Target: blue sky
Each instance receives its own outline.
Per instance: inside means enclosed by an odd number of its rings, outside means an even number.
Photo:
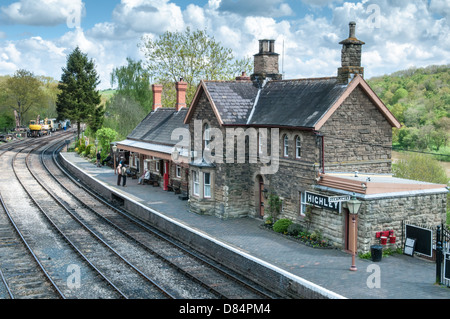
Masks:
[[[365,68],[366,78],[386,74],[411,67],[421,67],[433,64],[448,64],[450,55],[450,0],[362,0],[356,1],[332,0],[93,0],[2,0],[0,4],[0,75],[12,75],[18,69],[26,69],[37,75],[47,75],[59,80],[68,55],[77,45],[95,61],[101,80],[100,89],[110,88],[109,78],[112,69],[125,64],[127,57],[146,60],[138,47],[142,36],[156,37],[166,31],[183,31],[188,25],[192,29],[204,29],[225,47],[230,47],[238,58],[251,57],[258,51],[258,39],[271,38],[276,40],[276,51],[281,54],[284,42],[283,67],[285,78],[299,78],[325,76],[335,76],[340,63],[340,41],[348,37],[348,23],[355,20],[357,24],[357,37],[365,42],[362,63]]]

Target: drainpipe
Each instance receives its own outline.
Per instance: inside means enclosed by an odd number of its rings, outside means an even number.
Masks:
[[[317,131],[314,131],[314,133],[318,139],[319,140],[320,138],[321,150],[320,161],[321,161],[320,165],[321,167],[322,173],[325,174],[325,166],[324,161],[325,163],[324,152],[324,135],[321,133]]]

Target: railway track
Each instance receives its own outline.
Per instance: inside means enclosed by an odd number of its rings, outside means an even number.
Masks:
[[[60,288],[63,298],[182,298],[186,299],[233,298],[245,299],[276,298],[276,296],[191,250],[187,247],[135,218],[126,212],[115,207],[83,186],[60,167],[57,161],[57,155],[63,142],[63,137],[50,143],[30,146],[24,145],[13,154],[9,154],[11,167],[15,174],[14,184],[21,184],[21,195],[30,207],[28,213],[21,213],[20,203],[16,203],[19,207],[14,214],[15,218],[22,221],[18,227],[29,233],[33,239],[37,260],[43,260],[50,278],[54,278],[55,286]],[[83,275],[79,280],[81,284],[76,289],[69,284],[67,270],[69,266],[80,270]],[[4,276],[5,287],[12,287],[8,276]],[[7,192],[9,201],[13,201],[11,193]],[[3,264],[0,258],[0,272]]]

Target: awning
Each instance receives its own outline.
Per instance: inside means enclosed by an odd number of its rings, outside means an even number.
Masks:
[[[126,150],[132,152],[150,156],[156,157],[161,159],[172,160],[172,154],[175,149],[175,146],[171,146],[151,143],[126,139],[122,141],[116,143],[118,149]],[[183,150],[183,151],[178,154],[181,156],[187,156],[187,151]]]

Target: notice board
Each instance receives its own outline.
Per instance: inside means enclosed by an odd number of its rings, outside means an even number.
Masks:
[[[432,257],[433,233],[433,230],[429,229],[407,224],[405,226],[405,238],[413,238],[416,240],[415,243],[414,251],[429,257]]]

